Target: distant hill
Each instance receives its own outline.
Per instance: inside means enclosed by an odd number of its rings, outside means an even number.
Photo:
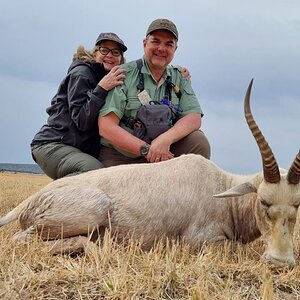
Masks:
[[[0,163],[0,172],[12,172],[25,173],[44,174],[44,173],[37,164],[20,164],[4,163]]]

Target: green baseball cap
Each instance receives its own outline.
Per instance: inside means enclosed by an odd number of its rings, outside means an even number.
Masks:
[[[171,21],[167,19],[156,19],[150,24],[147,31],[146,36],[153,32],[153,31],[160,30],[166,30],[172,33],[176,39],[177,41],[178,39],[178,32],[175,24]]]

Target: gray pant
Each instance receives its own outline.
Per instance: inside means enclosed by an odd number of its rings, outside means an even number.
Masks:
[[[59,143],[49,143],[47,144],[39,145],[35,145],[31,147],[32,153],[33,158],[40,167],[45,173],[47,175],[53,179],[58,179],[73,173],[84,172],[101,168],[103,167],[102,163],[91,155],[87,154],[76,148],[65,144]]]
[[[181,155],[190,153],[199,154],[203,156],[208,159],[210,159],[210,145],[206,137],[202,131],[198,130],[193,132],[177,142],[171,145],[171,152],[177,157]],[[132,158],[125,156],[116,150],[111,148],[102,146],[100,152],[99,159],[105,167],[107,167],[124,164],[143,163],[147,163],[146,159],[142,157]]]

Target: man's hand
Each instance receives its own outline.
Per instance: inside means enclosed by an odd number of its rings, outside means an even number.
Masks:
[[[152,141],[152,142],[150,146],[149,152],[147,156],[147,160],[152,163],[155,162],[163,161],[168,160],[174,158],[174,155],[170,152],[170,148],[171,144],[168,140],[167,138],[162,135],[161,135]]]

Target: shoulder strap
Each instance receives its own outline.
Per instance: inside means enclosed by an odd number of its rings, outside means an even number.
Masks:
[[[136,59],[136,62],[139,74],[139,82],[137,86],[138,91],[140,92],[144,90],[144,80],[143,73],[142,75],[141,69],[143,65],[143,61],[142,59],[138,59],[137,61]]]
[[[172,84],[171,78],[167,78],[166,83],[166,98],[167,96],[170,101],[171,99],[171,91],[173,87],[175,93],[179,100],[181,99],[182,94],[178,86],[173,83]],[[141,59],[137,59],[136,62],[139,74],[139,82],[137,86],[138,91],[140,92],[144,90],[144,79],[141,69],[143,65],[143,60]]]
[[[170,101],[171,99],[171,94],[172,88],[173,88],[176,95],[179,100],[180,101],[182,94],[178,85],[176,85],[173,83],[172,82],[171,77],[168,77],[166,80],[166,97],[168,97]]]
[[[171,82],[171,84],[173,88],[175,93],[179,100],[181,99],[182,94],[178,85],[175,85],[175,84]]]
[[[144,90],[144,79],[143,75],[141,71],[143,64],[143,60],[141,59],[137,59],[139,60],[136,60],[137,67],[139,74],[139,82],[137,86],[138,93]],[[134,124],[136,121],[136,119],[131,118],[133,117],[125,118],[123,115],[120,122],[122,122],[125,126],[130,128],[132,129],[134,128]]]

